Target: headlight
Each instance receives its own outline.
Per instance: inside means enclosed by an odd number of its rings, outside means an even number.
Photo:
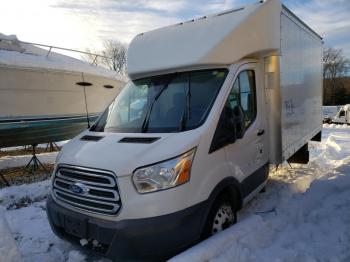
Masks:
[[[159,163],[138,169],[134,171],[133,177],[133,181],[136,188],[139,193],[148,193],[166,189],[174,187],[188,182],[190,178],[190,174],[192,163],[195,153],[195,149],[193,149],[188,152],[182,155],[172,159]]]

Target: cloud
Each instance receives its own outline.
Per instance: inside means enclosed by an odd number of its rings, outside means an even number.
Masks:
[[[310,0],[308,1],[286,1],[289,8],[324,38],[325,42],[325,46],[329,46],[337,48],[342,48],[347,56],[350,57],[350,51],[349,47],[350,37],[350,0],[334,0],[330,1],[320,0]]]
[[[159,1],[137,0],[133,1],[121,0],[117,1],[109,0],[100,1],[80,0],[74,2],[67,0],[60,0],[51,5],[54,8],[65,12],[70,16],[79,16],[84,22],[86,27],[93,28],[96,42],[101,42],[106,39],[118,39],[127,43],[136,35],[142,32],[154,29],[158,27],[175,23],[178,19],[176,13],[186,5],[186,1],[174,1],[170,3],[163,1]]]
[[[197,0],[181,0],[175,1],[153,0],[136,0],[132,1],[126,0],[105,0],[101,1],[95,0],[77,0],[73,2],[69,0],[58,0],[51,4],[52,8],[65,12],[68,16],[75,17],[79,17],[85,25],[94,31],[94,36],[96,40],[94,44],[98,48],[97,42],[101,42],[106,39],[117,39],[128,44],[136,34],[140,33],[176,23],[210,13],[216,12],[234,7],[237,0],[213,0],[209,1]]]
[[[176,0],[170,1],[160,0],[50,0],[2,0],[0,21],[2,34],[16,34],[23,40],[61,46],[83,50],[87,48],[98,49],[102,47],[102,42],[107,39],[117,39],[128,44],[136,34],[187,20],[197,17],[244,5],[258,0]],[[350,57],[350,50],[349,46],[350,38],[350,0],[282,0],[286,5],[324,38],[326,45],[338,48],[343,48],[345,53]]]

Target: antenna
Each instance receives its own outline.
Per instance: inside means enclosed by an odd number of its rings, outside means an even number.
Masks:
[[[86,86],[90,86],[93,84],[86,82],[85,83],[84,77],[84,73],[82,73],[82,82],[75,83],[78,85],[83,86],[85,102],[86,115],[88,127],[89,129],[90,127],[89,114],[88,110],[88,106],[86,94]]]

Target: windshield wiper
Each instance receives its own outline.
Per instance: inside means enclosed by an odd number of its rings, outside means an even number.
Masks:
[[[189,120],[191,113],[191,108],[190,104],[191,100],[191,79],[189,74],[188,81],[188,86],[186,96],[186,102],[185,106],[181,119],[180,131],[184,131],[186,129],[187,121]]]
[[[152,110],[155,103],[161,95],[168,87],[171,82],[175,77],[178,74],[174,74],[173,76],[169,78],[167,82],[157,94],[154,98],[150,105],[150,106],[147,112],[143,122],[142,125],[142,133],[146,133],[148,130],[149,121]]]

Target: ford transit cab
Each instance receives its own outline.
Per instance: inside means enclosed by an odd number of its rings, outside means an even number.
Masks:
[[[269,166],[287,162],[308,163],[308,141],[319,140],[322,127],[322,40],[318,35],[277,0],[269,0],[148,32],[135,37],[128,50],[128,68],[130,81],[99,118],[93,126],[66,144],[57,159],[52,180],[52,193],[48,200],[47,211],[51,227],[57,235],[72,242],[81,244],[110,258],[128,260],[166,258],[205,238],[222,231],[236,222],[238,210],[264,188],[268,178]]]

